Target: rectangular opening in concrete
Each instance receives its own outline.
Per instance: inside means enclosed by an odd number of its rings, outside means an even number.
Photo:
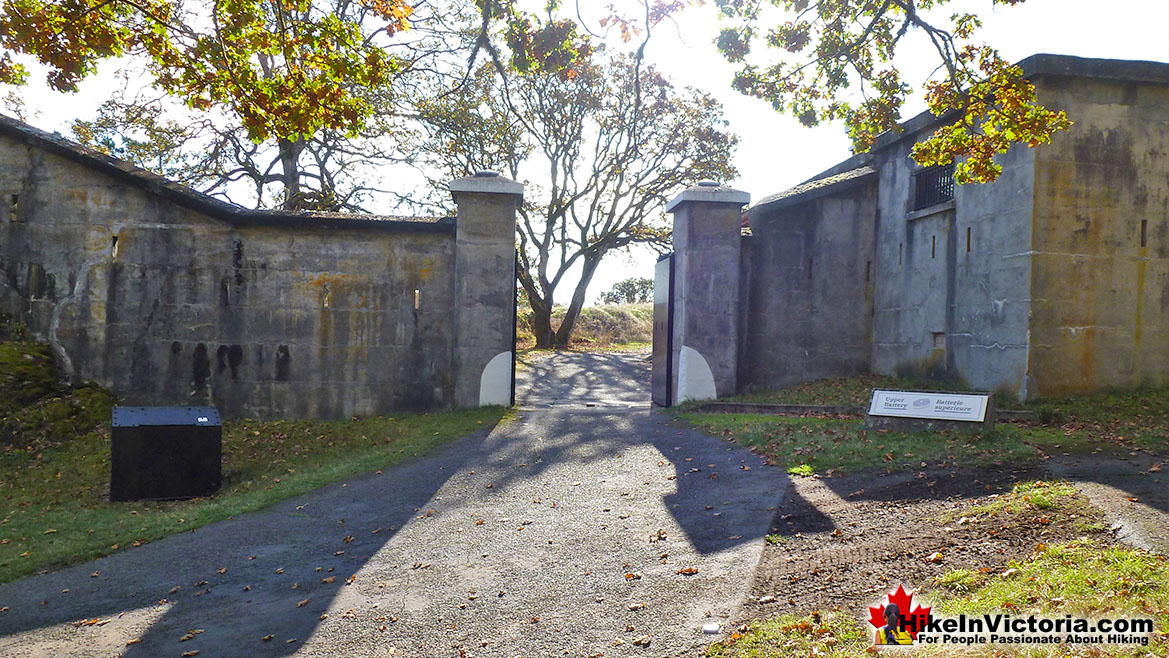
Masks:
[[[19,194],[11,194],[9,198],[9,213],[10,221],[16,222],[18,218],[19,200]]]
[[[872,265],[872,261],[870,260],[866,262],[865,275],[865,282],[871,282]]]
[[[966,227],[966,242],[965,249],[968,254],[971,250],[971,227]]]
[[[1140,247],[1147,247],[1147,236],[1148,220],[1141,220],[1140,243]]]
[[[949,164],[925,168],[913,174],[913,181],[914,199],[913,210],[921,210],[953,199],[955,186],[954,175],[954,164]]]
[[[903,243],[899,243],[898,260],[898,265],[900,269],[903,263],[903,257],[902,259],[903,251]]]
[[[110,251],[112,260],[117,260],[119,252],[119,248],[118,243],[119,239],[117,235],[111,236],[111,249]]]
[[[944,332],[931,332],[932,344],[934,349],[940,349],[944,350],[946,347],[946,336]]]
[[[934,259],[936,256],[936,236],[931,236],[931,259]]]

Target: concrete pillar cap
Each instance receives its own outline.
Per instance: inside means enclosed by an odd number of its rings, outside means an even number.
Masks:
[[[475,171],[474,175],[455,179],[448,184],[449,191],[453,194],[465,192],[476,193],[507,194],[523,196],[524,188],[523,184],[505,177],[496,172],[484,170]]]
[[[688,202],[708,202],[733,204],[737,206],[746,205],[750,200],[750,193],[734,189],[728,186],[721,185],[714,181],[701,181],[696,185],[683,191],[667,204],[665,212],[674,212],[681,203]]]

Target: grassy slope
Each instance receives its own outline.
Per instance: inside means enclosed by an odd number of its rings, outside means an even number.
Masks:
[[[0,413],[0,427],[8,428],[8,440],[0,442],[0,582],[7,582],[45,570],[83,561],[252,510],[360,473],[391,466],[478,430],[492,428],[505,413],[500,407],[419,415],[404,415],[338,422],[310,421],[237,421],[225,423],[223,430],[223,488],[213,497],[180,502],[108,503],[109,467],[109,420],[113,397],[97,387],[61,390],[52,383],[52,368],[45,368],[47,352],[35,344],[0,343],[5,376],[0,387],[0,399],[9,400],[9,392],[39,390],[38,398]],[[8,378],[12,358],[19,364],[41,364]]]
[[[603,305],[583,308],[575,326],[571,342],[572,348],[583,350],[638,349],[652,346],[653,317],[653,304]],[[522,348],[531,347],[535,343],[528,322],[531,310],[521,308],[517,320],[517,345]],[[564,316],[565,307],[556,307],[553,312],[552,324],[554,328],[558,328]]]

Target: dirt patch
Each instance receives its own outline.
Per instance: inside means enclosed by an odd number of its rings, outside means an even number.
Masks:
[[[1044,479],[1040,471],[992,471],[966,469],[877,476],[859,475],[831,478],[797,478],[776,514],[740,623],[782,614],[839,608],[859,613],[899,583],[912,590],[938,588],[935,578],[951,570],[964,569],[990,575],[1005,570],[1011,561],[1023,559],[1041,543],[1052,544],[1084,535],[1092,525],[1101,532],[1100,513],[1085,504],[1074,511],[1037,509],[1010,493],[1016,483]],[[975,508],[1018,498],[1014,513],[976,514]]]

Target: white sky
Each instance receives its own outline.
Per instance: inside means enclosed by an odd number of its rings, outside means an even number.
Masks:
[[[689,8],[678,17],[677,25],[660,24],[647,49],[647,58],[678,85],[699,87],[722,101],[731,130],[741,136],[736,161],[739,177],[726,183],[750,193],[753,200],[786,189],[849,157],[849,145],[842,127],[835,125],[806,129],[789,117],[775,113],[766,102],[738,95],[730,86],[735,68],[723,60],[712,43],[720,28],[712,0],[707,0],[709,6]],[[1017,61],[1038,52],[1104,58],[1169,61],[1169,0],[1113,0],[1105,5],[1098,0],[1029,0],[1022,5],[991,10],[991,0],[958,0],[945,7],[945,15],[962,11],[978,12],[984,21],[981,37],[996,46],[1007,60]],[[89,83],[76,95],[67,96],[32,88],[20,91],[34,115],[29,119],[36,127],[69,135],[68,122],[73,119],[92,116],[108,93],[100,83]],[[599,268],[588,293],[590,301],[622,279],[634,276],[652,277],[655,256],[647,251],[636,253],[630,258],[615,254]],[[935,64],[927,47],[904,50],[897,62],[910,84],[918,88]],[[585,20],[596,20],[610,3],[627,12],[636,4],[630,0],[579,0]],[[924,108],[916,97],[902,114],[908,119]],[[556,299],[566,301],[571,294],[571,286],[563,285]],[[573,0],[562,3],[571,10]]]

